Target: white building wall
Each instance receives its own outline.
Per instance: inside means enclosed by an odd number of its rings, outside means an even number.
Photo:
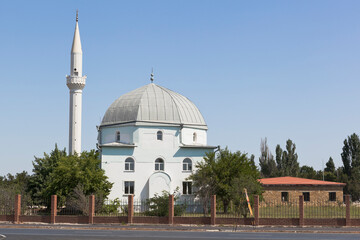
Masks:
[[[188,145],[207,145],[207,134],[206,130],[193,128],[185,127],[181,130],[182,132],[182,143]],[[193,136],[194,132],[196,135],[196,141],[193,141]]]
[[[142,199],[149,198],[149,188],[153,190],[161,186],[156,186],[160,184],[161,178],[152,179],[156,177],[162,177],[165,179],[169,175],[171,181],[167,190],[172,192],[179,186],[179,192],[182,193],[182,183],[186,178],[190,176],[191,172],[187,171],[183,171],[183,159],[188,158],[192,159],[193,171],[197,162],[202,160],[206,150],[202,149],[187,149],[179,148],[180,140],[180,127],[134,127],[108,128],[103,128],[101,132],[103,139],[109,139],[111,135],[114,142],[116,130],[120,129],[121,132],[128,132],[132,131],[135,147],[131,148],[107,147],[102,147],[102,167],[109,178],[109,181],[114,183],[112,190],[109,197],[111,199],[128,197],[124,193],[124,181],[135,181],[135,198]],[[135,161],[135,171],[125,171],[125,161],[127,157],[132,157]],[[163,174],[159,174],[160,171],[155,171],[155,159],[162,158],[165,164]],[[160,129],[163,133],[163,140],[157,140],[157,133]],[[199,133],[203,135],[200,129]],[[149,185],[153,182],[153,186]]]

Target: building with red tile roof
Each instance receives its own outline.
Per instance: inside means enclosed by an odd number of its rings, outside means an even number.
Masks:
[[[343,188],[347,185],[344,183],[335,182],[316,180],[285,176],[287,177],[280,177],[259,179],[259,181],[263,187],[264,190],[263,197],[265,201],[286,202],[293,202],[298,201],[300,195],[304,195],[304,201],[307,202],[343,202]]]

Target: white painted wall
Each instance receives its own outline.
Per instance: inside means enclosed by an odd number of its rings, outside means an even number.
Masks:
[[[102,167],[109,179],[109,181],[114,183],[109,199],[122,198],[128,198],[124,193],[124,181],[135,181],[135,198],[142,199],[152,197],[155,192],[159,191],[160,179],[163,186],[166,179],[160,177],[153,181],[148,181],[152,176],[156,175],[155,166],[155,160],[160,157],[164,160],[165,164],[164,173],[170,176],[171,181],[167,190],[174,191],[178,186],[181,194],[182,190],[182,182],[192,173],[187,171],[183,171],[183,159],[190,158],[193,162],[193,170],[194,170],[196,162],[201,161],[207,150],[203,149],[189,149],[179,148],[180,142],[180,127],[129,126],[125,127],[102,127],[100,131],[104,140],[102,143],[108,143],[106,139],[110,140],[110,135],[113,143],[115,139],[115,132],[120,129],[121,132],[132,134],[133,143],[137,146],[133,148],[102,147]],[[125,158],[132,157],[135,161],[135,171],[131,172],[125,170]],[[157,130],[163,131],[163,141],[157,140]],[[206,136],[205,130],[198,130],[202,137]],[[192,139],[192,131],[191,133],[191,141]],[[205,131],[205,134],[201,132]]]
[[[182,132],[182,143],[188,145],[207,145],[207,134],[206,130],[193,128],[185,127],[181,130]],[[196,140],[194,143],[193,138],[193,134],[196,133]]]

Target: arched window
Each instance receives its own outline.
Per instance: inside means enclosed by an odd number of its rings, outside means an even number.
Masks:
[[[164,160],[160,158],[159,158],[155,160],[155,170],[158,171],[164,171]]]
[[[129,159],[128,157],[125,161],[125,171],[134,171],[134,167],[135,163],[134,164],[134,159],[133,159],[129,157]]]
[[[157,140],[163,140],[163,132],[162,131],[158,131],[157,134]]]
[[[187,158],[186,157],[183,161],[183,171],[192,171],[192,163],[191,159]]]
[[[194,131],[193,136],[193,142],[196,142],[197,140],[197,135]]]
[[[120,142],[120,131],[116,131],[116,142]]]

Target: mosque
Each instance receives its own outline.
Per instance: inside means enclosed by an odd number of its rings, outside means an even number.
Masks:
[[[97,146],[101,157],[101,166],[110,182],[114,183],[109,198],[113,199],[117,198],[123,199],[132,194],[138,199],[146,199],[164,191],[172,192],[178,189],[181,195],[193,195],[192,182],[187,179],[194,170],[196,163],[202,160],[206,152],[213,151],[215,147],[207,145],[207,125],[201,113],[194,103],[184,96],[166,88],[153,83],[154,77],[151,73],[150,83],[121,96],[112,103],[105,113],[101,123],[97,128],[98,132]],[[69,154],[81,153],[81,104],[82,90],[85,86],[86,76],[82,76],[82,51],[77,17],[72,49],[71,54],[71,75],[67,77],[67,84],[70,90]]]

